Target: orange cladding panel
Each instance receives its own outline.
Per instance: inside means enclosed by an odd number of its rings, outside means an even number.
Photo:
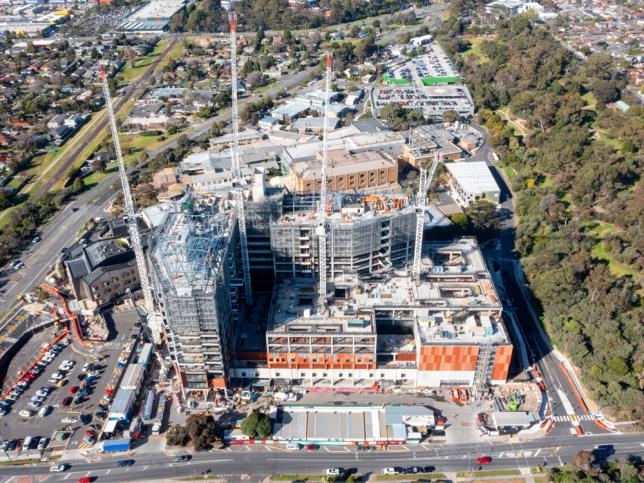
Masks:
[[[422,346],[420,354],[419,370],[424,371],[474,371],[478,359],[479,347],[475,346]]]
[[[491,380],[496,381],[506,381],[508,373],[513,351],[513,347],[514,346],[510,345],[498,347],[496,354]]]
[[[332,369],[340,369],[353,368],[360,364],[362,368],[375,369],[376,365],[374,354],[307,354],[271,353],[268,356],[268,368],[301,368]]]

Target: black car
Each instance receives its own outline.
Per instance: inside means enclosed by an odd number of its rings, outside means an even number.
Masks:
[[[82,424],[87,424],[91,421],[92,417],[91,414],[81,414],[79,418]]]
[[[118,460],[117,464],[118,462],[119,467],[123,467],[130,466],[134,464],[134,460],[130,459],[126,459],[128,460]]]
[[[191,459],[191,455],[176,455],[174,461],[177,462],[185,462],[190,460]]]

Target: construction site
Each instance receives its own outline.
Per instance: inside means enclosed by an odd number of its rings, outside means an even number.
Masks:
[[[429,188],[438,165],[447,158],[440,151],[419,166],[418,193],[401,195],[402,190],[388,189],[397,182],[397,163],[393,155],[399,151],[400,137],[394,136],[396,151],[389,150],[390,136],[381,136],[385,141],[353,148],[344,141],[330,143],[328,126],[332,60],[327,56],[323,140],[288,148],[281,153],[283,173],[296,177],[292,187],[267,185],[266,170],[249,169],[240,155],[237,107],[236,36],[234,19],[231,23],[232,107],[232,133],[230,137],[230,182],[212,185],[207,191],[188,190],[180,200],[166,202],[143,218],[153,219],[146,253],[138,249],[141,243],[126,176],[122,176],[130,231],[140,275],[150,337],[161,351],[167,349],[185,398],[209,399],[217,392],[249,380],[254,384],[342,388],[351,386],[388,387],[488,386],[505,383],[513,350],[502,319],[502,306],[475,238],[439,242],[424,242],[425,212]],[[343,177],[342,166],[365,164],[364,173]],[[254,343],[248,342],[250,331],[259,333]]]

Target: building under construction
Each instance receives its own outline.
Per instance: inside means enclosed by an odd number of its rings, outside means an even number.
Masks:
[[[328,204],[325,224],[327,236],[327,273],[331,278],[345,274],[359,274],[366,275],[380,272],[395,266],[404,266],[413,255],[416,215],[414,208],[405,197],[384,197],[372,195],[348,195],[335,193]],[[319,199],[317,195],[294,195],[285,197],[281,216],[270,223],[270,238],[276,277],[311,277],[317,275],[319,263],[319,238],[316,232],[317,222],[315,214]]]
[[[184,389],[188,393],[205,393],[211,388],[225,387],[230,364],[230,348],[233,343],[233,326],[238,319],[238,308],[243,282],[239,260],[239,247],[237,221],[231,202],[223,196],[195,199],[188,196],[180,202],[174,202],[155,231],[148,256],[152,284],[164,323],[167,344],[178,372]]]
[[[300,278],[280,280],[276,284],[266,337],[267,355],[266,365],[256,370],[256,377],[273,381],[287,381],[292,384],[317,385],[336,387],[363,385],[405,385],[413,387],[432,387],[448,385],[485,386],[505,383],[512,354],[512,347],[502,320],[502,308],[475,239],[466,238],[451,242],[433,243],[424,245],[421,278],[415,282],[407,270],[390,270],[374,276],[346,275],[330,278],[328,306],[321,312],[316,300],[317,286]]]

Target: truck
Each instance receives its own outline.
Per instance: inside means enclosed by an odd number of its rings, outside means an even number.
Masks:
[[[103,442],[102,449],[103,452],[109,452],[128,451],[130,448],[130,438],[120,438],[118,439],[106,440]]]

